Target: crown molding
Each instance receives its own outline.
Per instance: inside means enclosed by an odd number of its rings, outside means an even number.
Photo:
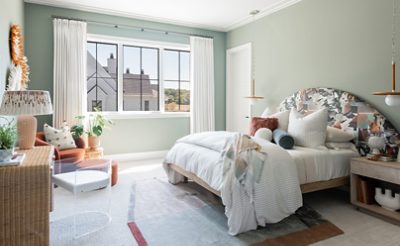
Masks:
[[[81,4],[74,3],[62,2],[51,0],[24,0],[24,2],[29,3],[71,9],[90,12],[110,15],[135,19],[149,21],[182,26],[194,28],[198,28],[213,31],[224,32],[228,32],[232,30],[250,23],[254,20],[262,18],[278,11],[295,4],[302,0],[283,0],[271,6],[269,6],[261,10],[254,18],[251,16],[247,16],[236,21],[233,24],[221,27],[219,26],[213,26],[170,19],[144,15],[136,14],[128,12],[89,6]]]
[[[203,29],[211,31],[225,32],[225,29],[221,27],[207,25],[196,23],[181,21],[165,18],[136,14],[124,11],[121,11],[89,6],[80,4],[72,3],[61,2],[50,0],[24,0],[24,2],[28,3],[64,8],[76,10],[90,12],[109,15],[129,18],[148,21],[161,23],[165,24],[178,25],[192,28],[196,28]]]
[[[224,28],[225,32],[228,32],[245,25],[269,15],[279,11],[290,6],[302,1],[303,0],[283,0],[271,6],[269,6],[261,10],[259,14],[258,14],[254,17],[250,16],[247,16],[235,22],[231,25],[227,26]]]

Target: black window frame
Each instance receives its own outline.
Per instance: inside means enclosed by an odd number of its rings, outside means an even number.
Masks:
[[[191,107],[190,109],[189,107],[189,111],[182,111],[181,108],[181,82],[188,83],[189,83],[189,87],[191,82],[189,77],[190,80],[182,80],[181,77],[181,53],[188,53],[190,58],[191,53],[189,50],[173,49],[166,48],[164,51],[169,51],[178,52],[178,80],[175,80],[163,79],[164,82],[177,82],[178,84],[178,111],[165,111],[165,108],[164,111],[167,112],[190,112]],[[190,64],[189,66],[189,76],[190,76],[191,73],[190,68]],[[165,99],[164,101],[164,109],[165,107]],[[164,89],[164,96],[165,94],[165,86]],[[189,105],[190,107],[190,102]]]
[[[143,96],[143,86],[142,81],[143,81],[142,77],[143,65],[142,60],[143,62],[143,49],[152,49],[157,51],[157,78],[156,80],[158,81],[157,86],[157,92],[158,90],[157,99],[157,110],[153,110],[156,111],[160,111],[160,80],[161,82],[160,75],[160,54],[161,56],[160,48],[154,47],[142,46],[138,45],[122,44],[122,47],[123,57],[125,61],[125,57],[124,48],[126,47],[139,48],[140,50],[140,70],[139,68],[140,74],[140,110],[135,111],[127,110],[124,109],[125,106],[124,101],[124,90],[122,93],[122,111],[125,112],[138,112],[147,111],[144,109]],[[155,80],[149,77],[150,83]],[[124,61],[122,61],[122,66],[125,67]],[[123,77],[124,73],[123,71],[122,75]],[[122,77],[122,81],[124,78]]]
[[[115,58],[117,62],[116,63],[116,71],[115,78],[111,77],[113,79],[115,79],[116,83],[115,96],[116,94],[116,110],[114,111],[104,111],[101,108],[101,112],[117,112],[119,111],[118,106],[119,84],[119,78],[118,74],[119,70],[119,61],[118,63],[119,54],[118,43],[99,41],[95,41],[87,40],[86,44],[95,44],[96,46],[96,54],[95,58],[96,62],[96,70],[95,74],[96,84],[95,86],[89,89],[88,87],[86,93],[87,94],[95,87],[96,91],[96,96],[95,100],[92,100],[92,105],[93,107],[93,101],[103,101],[98,99],[98,93],[97,91],[99,87],[98,84],[98,79],[110,79],[107,77],[101,77],[97,76],[98,72],[98,44],[111,45],[115,46],[116,47]],[[89,79],[91,79],[94,77],[90,77],[87,73],[86,83],[88,83]],[[106,94],[107,94],[103,89],[101,90]],[[88,112],[94,112],[92,107],[92,109],[93,110]]]

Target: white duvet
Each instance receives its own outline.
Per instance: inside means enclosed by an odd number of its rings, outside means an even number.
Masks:
[[[183,181],[184,177],[170,169],[167,164],[172,163],[178,165],[186,170],[195,174],[206,182],[213,188],[221,192],[222,201],[225,206],[225,213],[228,219],[229,234],[234,235],[247,231],[256,229],[259,226],[265,226],[266,223],[276,223],[294,213],[298,208],[302,206],[302,199],[296,166],[290,155],[283,149],[267,141],[256,138],[252,139],[262,146],[262,151],[266,153],[266,157],[264,163],[260,180],[254,184],[252,196],[249,196],[246,191],[233,176],[232,172],[225,173],[230,177],[223,177],[223,160],[221,157],[226,142],[238,133],[222,132],[207,132],[190,135],[179,139],[166,156],[164,163],[164,167],[167,173],[169,181],[174,184]]]

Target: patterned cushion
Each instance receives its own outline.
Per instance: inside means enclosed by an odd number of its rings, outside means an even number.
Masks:
[[[267,128],[273,131],[278,127],[278,119],[276,118],[267,118],[257,117],[253,117],[251,120],[250,131],[250,135],[253,136],[258,129],[263,128]]]
[[[61,128],[62,129],[57,129],[47,124],[44,125],[44,132],[46,140],[48,143],[60,149],[61,150],[65,149],[76,148],[77,147],[67,124],[65,122]]]

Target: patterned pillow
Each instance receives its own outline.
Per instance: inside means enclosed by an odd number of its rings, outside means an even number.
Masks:
[[[72,148],[76,148],[77,147],[67,124],[65,122],[61,128],[62,129],[57,129],[47,124],[44,125],[44,132],[46,140],[48,143],[60,149],[60,150]]]

